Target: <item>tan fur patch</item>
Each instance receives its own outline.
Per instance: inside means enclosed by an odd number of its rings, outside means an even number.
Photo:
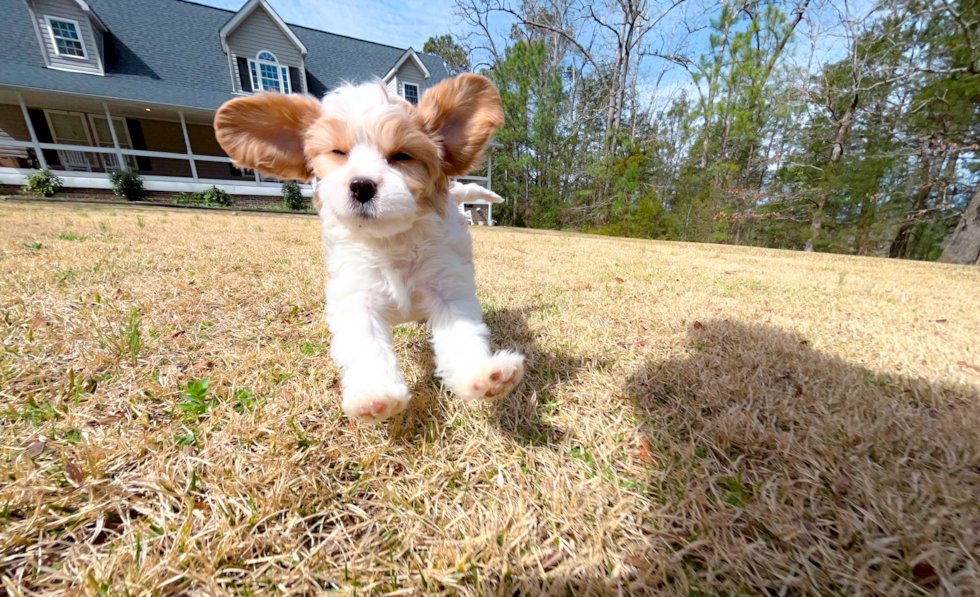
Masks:
[[[439,145],[407,114],[394,113],[369,124],[365,129],[355,132],[349,123],[341,119],[325,116],[316,121],[307,133],[305,151],[317,177],[323,179],[336,169],[345,165],[347,160],[346,156],[335,154],[334,150],[349,152],[355,141],[365,142],[373,146],[389,160],[399,153],[409,154],[414,159],[390,161],[390,166],[402,176],[413,195],[418,198],[420,211],[432,211],[441,216],[445,215],[447,196],[436,192],[438,178],[445,178],[441,171]]]
[[[323,116],[313,123],[306,132],[304,150],[311,162],[315,156],[326,155],[341,162],[346,162],[346,157],[332,153],[335,149],[345,153],[349,152],[355,140],[351,125],[347,121],[331,116]]]
[[[399,153],[404,153],[414,158],[410,160],[390,161],[390,165],[402,175],[414,196],[419,198],[419,208],[424,211],[431,210],[441,217],[445,215],[446,196],[439,197],[435,192],[435,184],[442,175],[440,167],[440,153],[438,144],[414,122],[408,114],[398,114],[380,120],[374,125],[373,140],[379,150],[390,160]]]
[[[265,92],[251,96],[233,99],[222,105],[216,113],[214,124],[217,140],[237,167],[253,168],[263,174],[277,177],[284,180],[293,179],[308,181],[312,175],[304,151],[304,140],[306,132],[321,113],[321,103],[314,98],[306,95]]]
[[[464,74],[440,83],[425,93],[415,113],[420,126],[444,146],[443,169],[447,177],[462,176],[476,168],[482,158],[483,151],[492,138],[494,132],[504,121],[502,106],[498,92],[487,78],[472,74]]]

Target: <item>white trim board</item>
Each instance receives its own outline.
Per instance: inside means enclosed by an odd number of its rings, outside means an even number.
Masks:
[[[85,0],[75,0],[75,2],[79,7],[100,30],[104,32],[108,32],[108,29],[106,25]]]
[[[128,98],[85,93],[35,87],[28,85],[18,85],[0,84],[0,89],[8,90],[16,92],[25,92],[47,94],[71,97],[77,97],[101,101],[109,101],[118,104],[122,103],[128,106],[153,107],[163,110],[182,111],[188,114],[207,116],[212,120],[217,109],[212,109],[176,104],[167,104]]]
[[[230,54],[231,52],[227,42],[227,38],[257,7],[261,6],[275,23],[301,53],[305,57],[308,52],[307,48],[292,31],[289,27],[270,6],[266,0],[250,0],[219,30],[220,42],[225,53]]]
[[[410,47],[399,59],[386,75],[382,79],[383,82],[387,83],[398,71],[405,62],[410,58],[411,58],[422,73],[426,79],[430,78],[430,73],[415,52],[413,48]]]
[[[11,140],[3,140],[1,144],[6,146],[32,148],[39,147],[40,149],[78,151],[94,153],[115,153],[115,147],[101,147],[90,145],[82,145],[47,143]],[[187,154],[141,150],[121,148],[124,155],[173,159],[193,159],[197,161],[205,161],[231,163],[231,158],[224,156],[214,156],[198,154]]]

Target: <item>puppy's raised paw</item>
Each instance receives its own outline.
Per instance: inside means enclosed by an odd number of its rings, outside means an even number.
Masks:
[[[461,397],[467,399],[479,399],[491,401],[502,399],[522,380],[524,371],[523,366],[524,359],[523,355],[508,351],[500,351],[491,358],[480,365],[475,374],[464,386],[457,388],[456,393]]]
[[[409,389],[403,384],[392,383],[380,388],[357,388],[345,389],[342,407],[347,416],[360,423],[377,423],[405,410],[410,399]]]

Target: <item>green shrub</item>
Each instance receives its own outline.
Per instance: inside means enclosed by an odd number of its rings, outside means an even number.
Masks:
[[[143,179],[137,174],[131,171],[125,170],[120,170],[110,173],[110,180],[115,194],[130,201],[139,201],[145,199],[145,190],[143,184]]]
[[[302,194],[299,184],[294,181],[287,181],[282,184],[282,191],[284,202],[287,208],[294,211],[306,211],[308,204],[306,199]]]
[[[30,191],[46,197],[50,197],[58,193],[62,188],[62,181],[58,177],[47,170],[39,170],[29,175],[27,180],[28,184],[22,188],[26,191]]]
[[[203,197],[199,194],[193,194],[181,192],[173,196],[174,203],[181,205],[198,205],[203,204]]]
[[[231,206],[233,203],[233,197],[228,193],[212,185],[211,187],[196,195],[201,197],[204,204],[208,206],[225,207]]]

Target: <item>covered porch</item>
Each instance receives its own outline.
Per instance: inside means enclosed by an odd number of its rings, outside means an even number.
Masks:
[[[216,140],[212,124],[214,111],[137,102],[128,102],[62,93],[0,88],[0,185],[23,185],[31,171],[47,169],[58,175],[66,188],[93,189],[110,189],[109,173],[123,168],[140,174],[148,191],[193,193],[202,191],[213,185],[233,195],[264,196],[273,197],[281,195],[281,182],[261,177],[255,171],[236,169]],[[304,196],[311,197],[313,192],[311,185],[301,184]]]

